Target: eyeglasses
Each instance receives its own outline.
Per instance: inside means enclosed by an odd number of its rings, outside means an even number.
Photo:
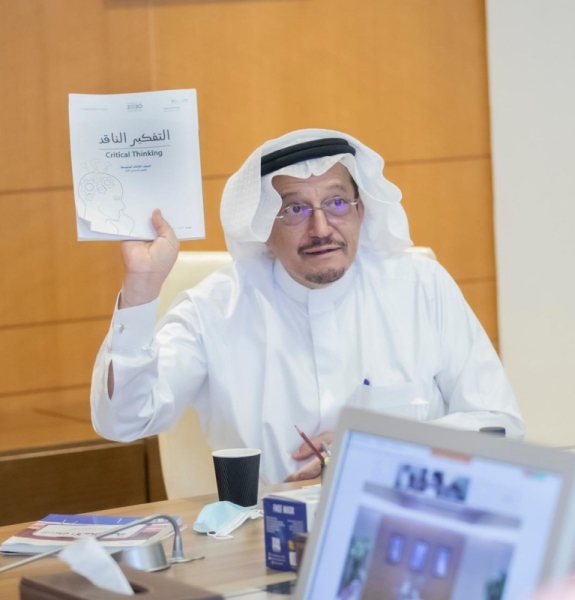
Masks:
[[[308,220],[315,210],[322,210],[327,220],[331,222],[343,219],[349,214],[351,207],[357,205],[359,201],[350,202],[340,197],[335,197],[321,203],[320,207],[315,207],[305,204],[292,204],[281,210],[279,214],[274,218],[283,220],[284,225],[293,226],[299,225]]]

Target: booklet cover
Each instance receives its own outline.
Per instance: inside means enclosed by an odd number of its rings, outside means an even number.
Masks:
[[[133,521],[138,521],[142,517],[128,517],[81,515],[69,515],[51,514],[41,520],[34,523],[8,539],[0,545],[0,552],[7,554],[36,554],[60,548],[84,536],[96,536]],[[162,518],[148,523],[138,525],[108,536],[104,536],[98,539],[109,551],[117,550],[152,543],[167,537],[173,533],[173,526]],[[174,517],[180,525],[181,517]]]
[[[156,237],[151,221],[152,210],[159,207],[180,240],[205,238],[205,231],[202,193],[196,93],[194,89],[105,95],[69,94],[70,137],[73,181],[77,221],[78,240],[116,240],[131,239],[150,240]]]

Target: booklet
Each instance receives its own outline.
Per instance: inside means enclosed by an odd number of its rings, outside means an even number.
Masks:
[[[192,89],[108,95],[69,94],[70,137],[73,183],[77,222],[78,241],[131,239],[150,240],[157,237],[150,221],[154,208],[160,208],[180,240],[205,238],[200,161],[196,91]]]
[[[84,536],[96,536],[123,525],[140,519],[142,517],[127,517],[84,515],[69,515],[51,514],[41,520],[34,523],[8,539],[0,545],[0,553],[9,554],[36,554],[63,547],[72,542]],[[140,524],[108,536],[104,536],[98,539],[108,551],[113,551],[152,543],[173,534],[173,527],[168,521],[158,519],[148,523]],[[180,525],[181,517],[174,517]]]

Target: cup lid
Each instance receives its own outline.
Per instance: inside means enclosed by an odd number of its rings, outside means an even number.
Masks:
[[[261,450],[254,448],[232,448],[230,449],[225,449],[217,450],[212,452],[212,456],[222,458],[239,458],[253,456],[261,454]]]

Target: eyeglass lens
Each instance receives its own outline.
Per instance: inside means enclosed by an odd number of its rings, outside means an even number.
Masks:
[[[323,202],[321,206],[316,208],[303,204],[294,204],[289,206],[281,212],[279,216],[283,218],[285,224],[290,225],[296,225],[302,223],[310,217],[314,210],[322,210],[328,219],[342,217],[348,214],[351,206],[357,204],[356,202],[351,203],[342,198],[337,197]]]

